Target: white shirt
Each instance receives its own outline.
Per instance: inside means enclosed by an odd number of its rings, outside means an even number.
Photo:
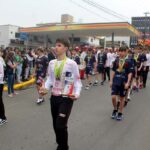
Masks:
[[[149,66],[150,68],[150,53],[148,54],[146,54],[147,61],[146,62],[146,66]]]
[[[87,55],[87,54],[84,50],[81,54],[80,58],[84,61],[84,60]]]
[[[117,54],[115,53],[111,53],[111,66],[117,57]]]
[[[33,57],[29,56],[29,54],[26,54],[26,56],[29,61],[33,61]]]
[[[74,84],[74,95],[78,97],[79,96],[80,96],[82,85],[80,78],[80,76],[78,66],[75,61],[74,61],[69,58],[68,57],[64,66],[60,82],[63,82],[63,77],[65,76],[66,72],[70,72],[73,76]],[[56,85],[55,84],[57,81],[55,77],[54,70],[56,62],[58,62],[58,66],[60,65],[62,61],[57,61],[57,59],[50,61],[48,68],[48,75],[47,79],[45,83],[45,87],[46,89],[50,89],[51,86],[52,88],[52,92],[53,90],[54,89]],[[54,93],[52,94],[57,95],[59,94],[54,92]],[[62,86],[59,92],[60,93],[61,93],[61,89],[63,88]]]
[[[4,66],[2,62],[0,60],[0,84],[4,84]]]
[[[6,64],[3,58],[1,56],[0,58],[1,63],[2,62],[4,67],[6,67]]]
[[[106,67],[111,67],[113,59],[112,54],[111,53],[107,53],[107,56]]]

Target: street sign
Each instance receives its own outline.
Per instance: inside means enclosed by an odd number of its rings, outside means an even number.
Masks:
[[[24,32],[25,33],[21,32],[23,33],[20,33],[20,39],[26,41],[28,38],[28,34]]]

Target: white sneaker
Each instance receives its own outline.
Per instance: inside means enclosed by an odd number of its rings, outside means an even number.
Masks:
[[[44,98],[38,98],[37,102],[35,103],[40,104],[43,102],[44,102]]]
[[[91,87],[87,86],[86,85],[85,90],[89,90],[90,88]]]
[[[129,95],[127,98],[128,101],[131,101],[131,99]]]
[[[9,94],[8,97],[12,98],[13,96],[13,94]]]
[[[16,92],[12,94],[15,95],[13,96],[20,94]]]

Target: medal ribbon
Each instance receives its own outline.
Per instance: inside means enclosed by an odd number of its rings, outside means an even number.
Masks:
[[[118,67],[119,72],[122,72],[125,62],[125,59],[120,59],[119,62],[119,69]]]
[[[136,54],[134,58],[136,61],[137,62],[139,55],[138,53],[137,56]]]
[[[62,72],[67,59],[65,58],[62,62],[58,68],[58,61],[55,63],[54,72],[56,79],[60,79],[61,77]]]

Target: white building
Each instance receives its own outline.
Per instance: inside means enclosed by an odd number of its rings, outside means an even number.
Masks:
[[[10,25],[0,25],[0,47],[5,47],[3,48],[10,46],[15,46],[16,45],[18,40],[17,41],[16,34],[17,32],[18,34],[19,28],[18,26]]]

